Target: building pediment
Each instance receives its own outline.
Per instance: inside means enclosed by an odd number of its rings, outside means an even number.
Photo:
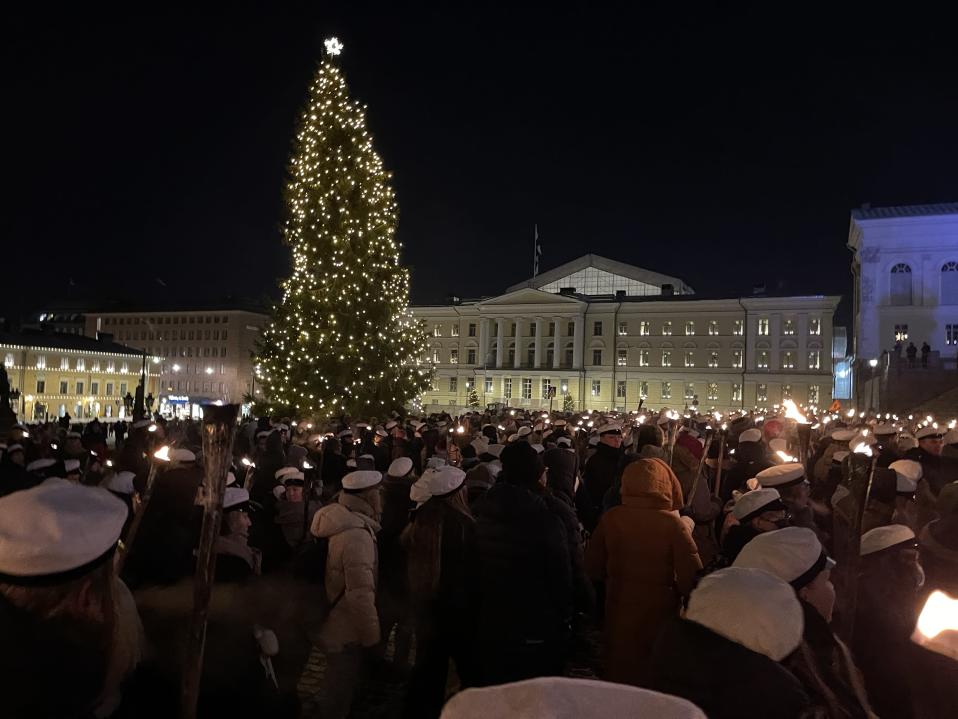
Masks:
[[[479,303],[480,309],[484,307],[495,307],[521,305],[545,305],[557,308],[564,307],[571,309],[586,305],[583,301],[574,297],[556,294],[532,288],[521,288],[502,295],[484,300]]]

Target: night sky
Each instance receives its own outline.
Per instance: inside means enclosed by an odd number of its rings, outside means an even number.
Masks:
[[[545,270],[589,251],[683,278],[704,295],[733,295],[764,283],[770,290],[850,294],[849,254],[845,246],[851,207],[958,200],[958,51],[948,18],[875,15],[866,5],[842,17],[833,8],[789,16],[776,9],[636,3],[640,10],[581,4],[576,11],[471,3],[429,11],[383,11],[362,2],[331,12],[314,2],[200,14],[193,10],[141,18],[66,14],[43,5],[43,15],[7,17],[3,54],[5,207],[1,215],[4,263],[0,315],[11,316],[58,301],[171,295],[178,300],[273,295],[290,262],[280,239],[284,174],[294,127],[325,37],[336,34],[346,46],[341,62],[353,95],[366,103],[376,146],[395,178],[404,261],[412,267],[414,303],[495,293],[531,275],[532,226],[538,222]]]

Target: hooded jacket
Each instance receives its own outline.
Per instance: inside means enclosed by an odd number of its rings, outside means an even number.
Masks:
[[[613,681],[647,686],[651,667],[649,663],[654,641],[664,622],[677,615],[681,597],[690,591],[695,574],[702,568],[696,546],[688,529],[673,510],[673,478],[666,464],[656,459],[641,459],[626,466],[622,478],[622,504],[612,508],[603,515],[586,551],[586,570],[592,578],[606,581],[605,618],[606,678]]]
[[[327,600],[335,603],[320,633],[320,641],[327,652],[340,652],[348,645],[357,643],[367,647],[376,644],[381,638],[375,601],[378,555],[375,535],[381,529],[371,506],[360,496],[341,491],[337,503],[322,507],[314,516],[311,531],[315,536],[328,539],[329,545],[326,569],[325,586]]]

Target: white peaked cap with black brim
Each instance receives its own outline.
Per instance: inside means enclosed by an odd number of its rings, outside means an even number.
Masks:
[[[813,530],[803,527],[787,527],[782,529],[759,534],[747,543],[734,561],[733,566],[764,570],[789,583],[797,591],[811,583],[821,572],[832,569],[836,564],[827,555]]]
[[[685,619],[701,625],[727,639],[778,662],[793,652],[801,643],[804,626],[803,610],[792,586],[775,576],[761,569],[730,567],[706,575],[691,594]]]
[[[431,497],[441,498],[449,496],[459,490],[465,481],[466,473],[457,467],[450,465],[446,465],[439,468],[427,469],[424,473],[422,479]]]
[[[0,582],[21,585],[57,585],[83,576],[96,568],[111,557],[128,514],[127,505],[104,488],[84,486],[64,479],[51,478],[34,487],[12,493],[0,499]]]
[[[413,468],[413,461],[408,457],[399,457],[391,462],[387,471],[387,475],[394,478],[402,478],[409,474]]]
[[[761,488],[747,492],[741,496],[735,504],[732,510],[733,517],[741,523],[745,523],[764,512],[768,511],[785,510],[785,506],[782,502],[778,490],[771,488]]]
[[[345,491],[350,492],[360,492],[380,484],[382,480],[382,473],[372,470],[356,470],[345,475],[342,481],[342,486]]]
[[[755,477],[763,488],[782,488],[798,484],[804,480],[805,476],[805,469],[803,464],[799,463],[786,463],[774,466],[761,471]]]
[[[862,535],[860,545],[860,553],[862,557],[901,547],[916,545],[916,535],[909,527],[899,524],[893,524],[874,528]]]

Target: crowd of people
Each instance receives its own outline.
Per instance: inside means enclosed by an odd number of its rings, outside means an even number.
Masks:
[[[919,612],[932,589],[958,597],[958,431],[884,417],[825,415],[805,423],[772,414],[702,415],[692,412],[539,412],[502,408],[495,411],[335,420],[260,418],[236,425],[223,499],[199,700],[200,716],[299,716],[298,679],[311,655],[322,652],[326,672],[317,698],[320,717],[346,717],[367,676],[385,677],[404,686],[403,716],[621,716],[640,709],[675,717],[945,717],[958,705],[958,661],[913,639]],[[4,717],[172,716],[178,711],[204,505],[212,481],[200,422],[144,418],[112,437],[99,426],[71,427],[69,422],[14,426],[0,447],[0,613],[7,648],[0,671]],[[597,681],[567,678],[572,658],[592,637],[601,637]]]

